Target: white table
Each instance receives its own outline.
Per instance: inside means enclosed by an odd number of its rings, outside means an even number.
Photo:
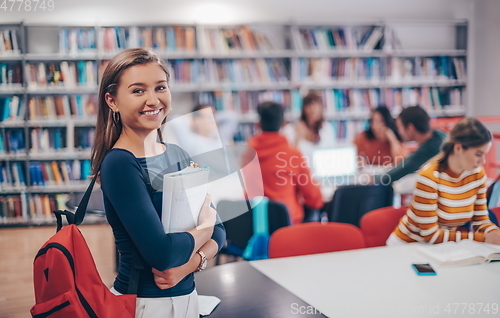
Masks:
[[[417,276],[409,264],[416,262],[429,262],[424,256],[415,251],[417,244],[409,244],[404,246],[371,248],[358,250],[250,262],[252,266],[301,299],[315,308],[328,317],[385,317],[500,317],[500,262],[462,267],[440,267],[430,262],[437,272],[437,276]],[[486,303],[491,311],[493,304],[498,310],[496,315],[484,311]],[[476,314],[469,314],[468,308],[475,308]],[[481,302],[484,308],[477,314]]]

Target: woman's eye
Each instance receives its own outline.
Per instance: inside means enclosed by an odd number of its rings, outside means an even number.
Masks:
[[[162,91],[167,89],[167,87],[165,86],[160,86],[156,88],[158,89],[156,90]]]
[[[144,91],[141,89],[134,89],[133,92],[135,94],[141,93]]]

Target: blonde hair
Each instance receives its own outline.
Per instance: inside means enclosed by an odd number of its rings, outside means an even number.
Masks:
[[[154,63],[160,66],[166,74],[168,83],[170,76],[165,62],[161,59],[151,50],[140,48],[123,50],[110,60],[103,73],[99,89],[98,104],[98,110],[94,144],[92,149],[91,160],[92,174],[96,175],[105,156],[117,141],[122,131],[122,125],[121,120],[113,121],[113,113],[105,99],[106,92],[115,97],[123,71],[135,65],[142,65],[150,63]],[[162,135],[160,129],[158,129],[158,138],[162,141]]]

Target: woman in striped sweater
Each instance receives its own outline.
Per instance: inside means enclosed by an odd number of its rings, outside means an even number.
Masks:
[[[485,155],[491,147],[491,133],[476,118],[464,118],[452,129],[448,141],[443,144],[439,159],[430,162],[419,173],[411,204],[407,212],[387,241],[388,247],[404,243],[420,242],[434,244],[465,239],[497,244],[500,244],[500,229],[490,221],[486,203],[486,175],[483,167]],[[471,225],[467,230],[457,229],[469,221]]]

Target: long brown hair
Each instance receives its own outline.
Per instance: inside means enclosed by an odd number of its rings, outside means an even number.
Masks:
[[[492,140],[492,136],[490,132],[477,118],[467,117],[459,121],[452,130],[449,135],[449,139],[442,145],[440,154],[438,160],[440,169],[446,169],[448,159],[453,152],[455,144],[461,144],[464,150],[482,146],[486,144]]]
[[[106,92],[116,97],[117,91],[122,74],[127,69],[133,66],[154,63],[162,67],[166,74],[168,83],[170,76],[165,62],[158,57],[155,53],[147,49],[135,48],[122,51],[115,56],[110,60],[103,73],[99,89],[97,122],[96,123],[94,144],[92,149],[91,160],[92,174],[96,175],[105,156],[117,141],[122,131],[122,125],[121,120],[114,121],[112,112],[105,99]],[[160,129],[157,129],[159,141],[163,141]]]
[[[313,143],[320,143],[320,138],[319,131],[321,130],[324,120],[323,111],[322,111],[320,119],[311,125],[309,123],[305,109],[314,103],[319,103],[323,107],[322,99],[320,95],[311,92],[304,97],[302,101],[302,109],[300,118],[304,123],[313,133]]]

